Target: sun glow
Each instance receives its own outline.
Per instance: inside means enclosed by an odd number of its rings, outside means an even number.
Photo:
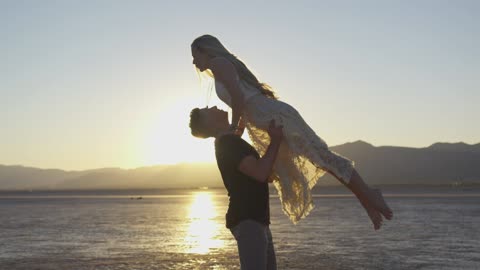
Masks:
[[[200,192],[196,193],[190,208],[189,217],[190,222],[185,241],[188,248],[185,252],[189,253],[206,254],[213,248],[222,248],[224,245],[224,241],[218,238],[221,225],[214,220],[218,215],[215,209],[212,198],[212,194],[208,192]]]
[[[201,107],[195,99],[182,98],[167,107],[162,109],[155,118],[150,121],[150,125],[146,130],[146,136],[144,148],[144,163],[149,165],[160,164],[171,164],[189,162],[215,162],[213,139],[201,139],[192,137],[189,126],[190,117],[189,115],[191,110],[196,107]]]

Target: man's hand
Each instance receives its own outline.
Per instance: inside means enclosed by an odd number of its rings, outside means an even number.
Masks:
[[[235,134],[241,137],[243,135],[245,128],[245,121],[243,116],[242,116],[239,121],[238,126],[235,132]]]
[[[283,137],[283,125],[279,125],[277,126],[275,125],[275,121],[273,118],[270,122],[268,130],[268,133],[272,141],[278,142],[282,141]]]
[[[237,128],[234,133],[236,135],[240,137],[242,136],[244,132],[244,128]]]

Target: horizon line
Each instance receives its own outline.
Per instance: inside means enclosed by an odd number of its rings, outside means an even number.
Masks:
[[[208,165],[215,164],[215,161],[206,161],[184,162],[180,161],[180,162],[171,163],[147,164],[134,167],[126,167],[112,166],[91,168],[79,169],[67,169],[51,167],[41,167],[32,165],[16,164],[4,164],[0,163],[0,166],[11,167],[20,167],[36,169],[45,170],[59,170],[68,172],[85,171],[96,170],[111,169],[128,170],[132,170],[149,167],[164,166],[174,166],[183,164],[194,165],[201,165],[199,164]],[[480,142],[476,143],[469,144],[462,141],[454,142],[436,142],[424,147],[401,146],[393,145],[385,145],[377,146],[363,140],[357,140],[352,142],[345,142],[345,143],[333,146],[328,146],[330,148],[356,143],[365,143],[370,145],[374,147],[397,147],[402,148],[423,149],[431,147],[436,144],[448,144],[453,145],[458,144],[462,144],[470,146],[480,146]]]

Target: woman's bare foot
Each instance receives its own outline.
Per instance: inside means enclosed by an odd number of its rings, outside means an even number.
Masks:
[[[359,200],[362,205],[365,209],[369,217],[374,225],[375,230],[380,229],[383,221],[382,215],[389,220],[393,218],[393,213],[386,203],[380,190],[376,189],[372,189],[368,187],[362,179],[358,172],[354,169],[350,178],[349,181],[345,181],[341,178],[335,175],[332,171],[328,171],[333,175],[341,182],[347,186],[356,196]]]
[[[380,229],[383,221],[382,217],[379,211],[378,211],[371,205],[367,202],[363,200],[360,200],[360,202],[366,211],[374,226],[375,231],[376,230]]]
[[[368,197],[370,204],[388,220],[391,220],[393,217],[393,213],[386,203],[380,190],[378,189],[370,189],[370,191]]]

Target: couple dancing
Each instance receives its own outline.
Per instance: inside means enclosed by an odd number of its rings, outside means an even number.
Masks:
[[[228,113],[215,107],[192,110],[190,116],[190,127],[193,135],[202,138],[214,137],[217,163],[230,198],[229,206],[226,217],[226,224],[237,241],[242,269],[275,269],[275,258],[271,234],[268,227],[270,223],[268,189],[268,183],[273,183],[277,190],[281,201],[283,211],[294,224],[309,214],[313,207],[311,191],[319,178],[327,172],[331,174],[355,194],[373,224],[375,231],[381,228],[383,219],[391,220],[394,214],[385,202],[380,190],[370,188],[356,171],[353,162],[329,150],[327,145],[308,125],[293,107],[277,99],[273,91],[267,84],[259,82],[246,65],[224,47],[217,38],[210,35],[204,35],[195,39],[191,45],[193,63],[199,72],[204,72],[215,79],[215,90],[219,98],[232,108],[232,120],[228,122]],[[240,138],[246,128],[254,147]]]

